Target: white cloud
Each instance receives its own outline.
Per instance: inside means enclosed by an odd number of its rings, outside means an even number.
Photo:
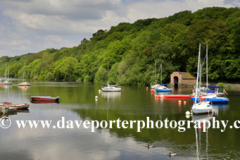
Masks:
[[[110,11],[113,15],[124,15],[124,8],[120,0],[113,0],[115,1],[107,0],[96,1],[94,0],[88,1],[80,0],[82,1],[72,0],[63,0],[59,1],[55,0],[35,0],[28,3],[24,2],[15,2],[9,1],[4,3],[10,8],[7,8],[3,11],[4,15],[8,16],[13,19],[14,23],[18,28],[27,30],[31,29],[48,35],[50,31],[59,34],[67,34],[92,33],[96,31],[96,27],[107,27],[112,20],[108,18],[109,22],[105,24],[102,20],[106,17],[110,17],[107,15]],[[95,25],[97,21],[98,26]]]
[[[0,57],[10,52],[10,55],[15,55],[24,54],[30,52],[36,52],[49,48],[54,48],[71,47],[77,45],[84,38],[89,38],[100,29],[109,29],[113,26],[117,25],[121,22],[130,22],[132,23],[139,19],[167,17],[181,11],[187,10],[196,11],[205,7],[219,6],[220,7],[239,7],[239,2],[236,0],[225,1],[227,0],[167,0],[142,0],[138,1],[132,0],[126,0],[123,2],[119,0],[41,0],[2,0],[0,3],[0,18],[7,19],[7,23],[2,23],[0,27],[0,32],[1,36],[0,43]],[[70,36],[75,36],[74,39]],[[78,34],[79,39],[76,38]]]
[[[47,35],[49,36],[45,36],[44,39],[44,45],[42,45],[46,48],[52,48],[52,46],[59,46],[56,48],[60,48],[64,46],[65,47],[70,47],[78,45],[72,42],[70,42],[67,40],[62,39],[61,36],[55,35]]]
[[[176,13],[179,12],[186,10],[190,10],[194,12],[200,9],[207,7],[211,7],[216,6],[221,7],[225,7],[229,8],[234,6],[229,4],[224,4],[224,0],[185,0],[179,1],[173,0],[163,1],[149,0],[147,1],[136,1],[138,2],[133,1],[129,3],[128,11],[128,15],[127,16],[132,23],[138,19],[155,18],[160,18],[167,17]]]

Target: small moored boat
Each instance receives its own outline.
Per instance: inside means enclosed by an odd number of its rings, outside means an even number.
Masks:
[[[192,107],[192,113],[195,114],[205,114],[212,113],[213,109],[212,105],[210,104],[211,102],[207,100],[208,101],[201,101],[202,100],[200,96],[199,97],[198,88],[199,75],[201,74],[200,67],[200,62],[201,46],[201,42],[199,45],[199,49],[198,64],[197,75],[196,88],[196,92],[195,97],[191,97],[194,101],[194,103]],[[200,102],[197,102],[197,97],[200,101]]]
[[[22,82],[17,85],[18,86],[31,86],[31,84],[27,82]]]
[[[43,101],[46,102],[58,102],[60,98],[59,96],[55,97],[47,96],[31,96],[30,99],[31,102]]]
[[[209,101],[201,101],[201,102],[193,104],[192,109],[192,113],[195,114],[205,114],[212,113],[213,108],[212,107],[212,106]]]
[[[109,83],[107,87],[103,87],[102,90],[104,92],[121,92],[121,88],[114,87],[117,85],[109,85]]]
[[[17,86],[31,86],[31,84],[27,82],[26,83],[26,79],[25,81],[18,84]],[[23,81],[24,79],[24,73],[25,63],[24,61],[24,65],[22,71],[23,77]],[[19,81],[21,78],[20,76],[20,78]]]
[[[154,90],[157,92],[172,92],[172,89],[168,88],[165,86],[161,86],[157,88]]]
[[[217,97],[217,95],[209,95],[205,96],[201,96],[197,97],[191,96],[191,98],[194,102],[196,98],[196,102],[205,101],[209,101],[215,104],[227,104],[229,101],[229,99],[225,97]]]
[[[2,85],[12,85],[12,82],[9,80],[7,80],[3,82]]]
[[[26,103],[23,103],[19,104],[13,104],[9,106],[13,108],[14,106],[17,110],[24,109],[28,109],[30,104]]]
[[[168,99],[191,99],[190,96],[191,95],[163,95],[163,98]]]

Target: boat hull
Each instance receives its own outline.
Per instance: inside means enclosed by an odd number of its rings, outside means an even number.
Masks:
[[[12,85],[12,82],[3,82],[2,85]]]
[[[155,89],[156,92],[172,92],[172,89]]]
[[[209,98],[205,97],[207,98],[203,97],[205,98],[201,98],[201,101],[209,101],[213,103],[214,104],[227,104],[229,102],[228,98],[214,97],[216,98]],[[196,98],[196,102],[200,102],[200,99],[198,98]],[[191,97],[191,98],[195,103],[195,97]]]
[[[45,96],[47,97],[36,96],[32,96],[30,99],[31,102],[47,102],[45,103],[50,102],[58,102],[60,98],[61,97],[51,97]]]
[[[212,109],[193,109],[192,112],[194,115],[207,114],[212,113]]]
[[[31,84],[27,83],[22,83],[18,84],[18,86],[31,86]]]
[[[116,88],[110,89],[106,88],[102,88],[102,91],[105,92],[121,92],[121,88]]]
[[[29,108],[29,104],[27,103],[23,103],[19,104],[12,104],[11,107],[13,107],[17,108],[18,111],[20,108],[20,110],[23,109],[28,109]]]
[[[163,95],[163,98],[170,99],[190,99],[190,95]]]
[[[210,101],[206,101],[206,102],[204,101],[203,101],[193,104],[192,109],[192,113],[196,115],[201,114],[207,114],[212,113],[213,109],[213,108]]]
[[[152,85],[151,88],[154,89],[155,89],[161,86],[162,85],[156,84],[154,85]]]

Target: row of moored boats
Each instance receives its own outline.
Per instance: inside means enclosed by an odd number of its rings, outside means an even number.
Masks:
[[[213,109],[212,104],[227,104],[230,100],[224,96],[228,94],[227,93],[224,89],[221,93],[220,90],[223,87],[208,85],[208,51],[206,54],[206,85],[201,85],[201,79],[200,81],[201,75],[201,69],[202,69],[200,61],[201,47],[201,43],[199,46],[198,64],[197,75],[197,79],[195,87],[192,94],[190,95],[167,95],[162,97],[171,98],[184,98],[188,97],[192,99],[194,103],[192,107],[192,113],[195,114],[201,114],[212,113]],[[150,87],[157,92],[172,92],[172,89],[168,88],[167,87],[163,85],[156,84]]]
[[[6,73],[7,67],[6,65],[5,74],[5,81],[1,82],[3,81],[0,79],[1,85],[12,85],[12,82],[9,77],[9,68],[8,71],[8,78],[6,77]],[[25,81],[24,82],[18,83],[17,86],[31,86],[31,84]],[[25,62],[22,70],[23,78],[24,81],[24,72]]]

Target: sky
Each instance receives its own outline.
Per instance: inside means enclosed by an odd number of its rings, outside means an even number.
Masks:
[[[132,23],[139,19],[156,18],[163,18],[185,10],[189,10],[193,12],[206,7],[211,7],[215,6],[220,7],[240,7],[240,0],[0,0],[0,57],[5,56],[13,56],[39,52],[48,48],[52,48],[59,49],[63,47],[69,47],[78,46],[84,38],[90,39],[93,33],[97,32],[99,29],[108,30],[113,26],[117,25],[121,22],[127,22]]]

